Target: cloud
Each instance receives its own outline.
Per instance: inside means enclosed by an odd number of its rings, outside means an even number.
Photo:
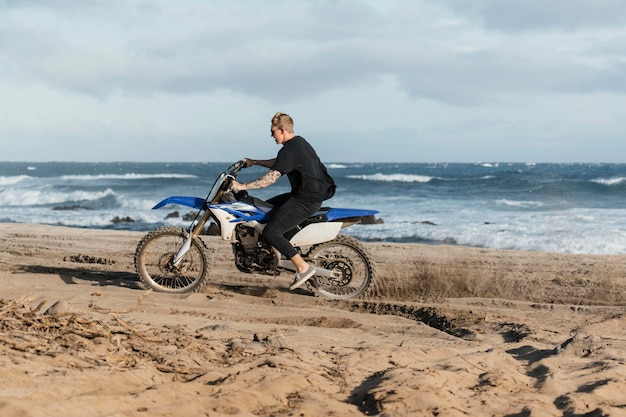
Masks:
[[[607,26],[620,27],[626,23],[626,3],[620,0],[552,0],[548,2],[543,0],[506,1],[496,0],[441,0],[441,3],[468,17],[479,19],[487,29],[509,32],[514,32],[540,30],[547,31],[554,30],[573,31],[590,28],[607,27]]]
[[[10,64],[12,76],[25,82],[34,80],[79,93],[105,97],[116,91],[132,94],[149,94],[155,91],[184,94],[221,89],[230,89],[252,95],[271,98],[288,93],[304,95],[358,80],[369,80],[367,67],[357,68],[358,64],[344,55],[347,46],[341,39],[331,42],[327,40],[351,29],[336,30],[334,24],[326,25],[330,30],[314,32],[316,22],[325,20],[319,7],[306,8],[296,7],[291,2],[281,5],[282,14],[276,14],[276,8],[269,6],[253,14],[239,6],[217,7],[213,4],[180,6],[162,3],[151,12],[141,15],[126,7],[114,12],[88,14],[98,5],[90,4],[87,9],[79,2],[64,1],[50,3],[21,2],[19,7],[13,5],[14,19],[6,18],[0,33],[0,56]],[[347,13],[344,7],[330,7],[325,14],[337,20]],[[88,18],[88,24],[79,19],[67,19],[62,11],[71,8],[71,15]],[[284,20],[284,13],[292,15],[290,20]]]
[[[353,149],[361,136],[373,141],[391,130],[398,150],[401,142],[422,147],[433,137],[446,138],[449,147],[460,148],[467,133],[479,144],[517,146],[523,137],[560,137],[594,131],[569,122],[572,102],[579,113],[586,102],[593,103],[592,115],[576,119],[591,126],[605,114],[601,128],[615,138],[625,131],[611,107],[623,102],[626,83],[624,55],[626,48],[625,6],[616,1],[521,2],[446,0],[437,1],[395,0],[228,1],[190,0],[80,0],[16,1],[0,0],[0,84],[5,100],[0,131],[34,135],[48,132],[80,138],[96,131],[101,137],[168,138],[180,131],[193,138],[228,133],[243,113],[249,121],[247,136],[277,110],[313,115],[327,124],[322,132],[312,123],[307,130],[328,136],[340,131],[347,149]],[[498,141],[510,132],[515,132],[516,143]],[[552,134],[555,119],[560,123],[559,133]]]
[[[53,2],[21,2],[11,9],[22,17],[18,23],[9,18],[0,33],[1,54],[17,78],[34,80],[73,92],[105,98],[113,93],[148,95],[157,92],[188,94],[224,89],[272,101],[286,95],[298,98],[346,87],[380,83],[383,77],[392,75],[409,96],[459,104],[479,104],[488,102],[515,101],[526,96],[548,91],[565,94],[583,89],[599,91],[623,91],[623,65],[618,55],[604,59],[599,48],[609,48],[617,37],[624,41],[625,32],[609,34],[582,51],[586,34],[487,35],[468,24],[424,3],[403,2],[385,14],[360,2],[275,2],[259,5],[252,2],[217,3],[187,2],[179,3],[161,2],[129,3],[117,1],[111,9],[106,2],[57,1]],[[466,2],[447,0],[447,4],[459,13],[481,14],[488,24],[493,19],[509,29],[517,29],[515,16],[539,13],[539,2],[508,3],[502,11],[499,1]],[[583,15],[583,3],[575,1],[562,18],[552,20],[553,25],[577,22],[576,16]],[[617,2],[603,1],[606,7],[620,8]],[[543,14],[553,10],[543,5]],[[65,11],[77,19],[67,19]]]

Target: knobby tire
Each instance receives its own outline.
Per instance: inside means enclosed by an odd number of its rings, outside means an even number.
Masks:
[[[376,269],[369,253],[363,244],[355,238],[344,235],[338,235],[334,240],[311,246],[307,254],[307,260],[314,265],[334,271],[337,277],[315,277],[307,282],[308,288],[317,296],[333,299],[352,299],[365,297],[376,280]]]
[[[143,237],[136,249],[134,260],[136,270],[141,280],[147,287],[156,291],[170,293],[184,293],[197,292],[207,283],[209,275],[208,249],[203,241],[199,238],[194,239],[189,250],[184,256],[179,266],[173,266],[172,261],[186,237],[186,230],[172,226],[165,226],[153,230]]]

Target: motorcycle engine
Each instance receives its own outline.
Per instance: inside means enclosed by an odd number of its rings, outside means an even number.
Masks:
[[[235,257],[235,263],[238,269],[244,272],[252,272],[254,271],[267,273],[273,275],[278,273],[277,268],[278,260],[270,245],[260,240],[260,233],[254,228],[242,225],[236,226],[236,238],[237,242],[233,245],[233,249]]]
[[[247,255],[253,254],[255,252],[259,238],[259,234],[254,228],[241,225],[236,226],[236,233],[237,241],[241,243],[242,248]]]

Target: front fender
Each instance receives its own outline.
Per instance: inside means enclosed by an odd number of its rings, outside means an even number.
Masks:
[[[196,209],[202,209],[206,210],[207,208],[206,204],[204,199],[195,197],[185,196],[170,196],[160,202],[151,209],[158,209],[167,205],[174,204],[182,205]]]

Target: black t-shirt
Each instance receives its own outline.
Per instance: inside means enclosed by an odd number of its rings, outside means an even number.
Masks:
[[[280,151],[279,151],[272,169],[288,176],[292,190],[292,195],[307,201],[321,202],[332,197],[336,187],[334,182],[312,147],[305,139],[300,136],[294,136],[293,138],[284,143]]]

